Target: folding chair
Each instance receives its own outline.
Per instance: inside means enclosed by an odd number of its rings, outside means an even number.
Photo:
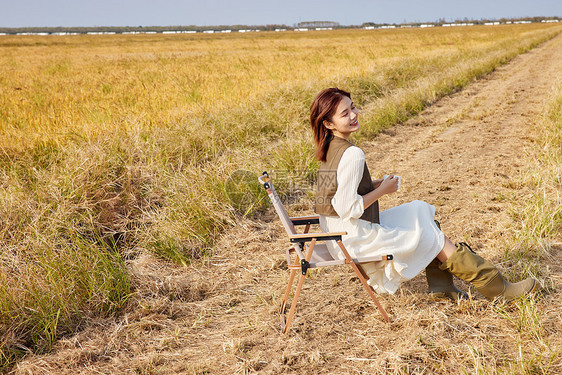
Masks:
[[[390,319],[376,297],[373,288],[367,283],[368,277],[358,265],[363,263],[393,259],[392,255],[358,258],[352,258],[342,242],[342,237],[347,232],[309,233],[310,225],[319,223],[319,215],[296,217],[289,217],[279,197],[267,172],[263,173],[258,179],[265,189],[284,227],[293,246],[286,251],[288,269],[291,270],[287,287],[282,302],[280,311],[281,325],[283,333],[287,333],[296,309],[297,301],[305,279],[306,274],[309,268],[315,268],[347,264],[351,265],[357,276],[386,321],[390,323]],[[344,254],[345,259],[334,259],[325,245],[318,242],[335,241]],[[286,307],[294,279],[298,270],[301,271],[288,316],[285,320]],[[305,225],[303,234],[296,233],[295,226]],[[291,254],[296,254],[295,263],[291,259]]]

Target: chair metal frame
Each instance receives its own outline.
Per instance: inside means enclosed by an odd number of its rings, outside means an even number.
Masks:
[[[279,197],[267,172],[263,173],[258,179],[266,191],[286,231],[293,246],[286,250],[287,267],[291,271],[286,289],[281,305],[280,312],[281,326],[283,333],[287,333],[293,318],[298,300],[308,269],[347,264],[351,266],[367,292],[381,313],[385,321],[392,322],[376,297],[373,288],[366,282],[369,278],[359,265],[363,263],[392,260],[392,254],[374,257],[352,258],[342,242],[342,236],[346,235],[346,232],[326,232],[308,233],[312,224],[319,224],[319,215],[295,217],[289,217]],[[319,242],[335,241],[346,259],[334,259],[325,244]],[[300,274],[289,312],[286,317],[286,309],[293,283],[296,275],[300,269]],[[295,226],[305,226],[303,233],[297,233]],[[294,263],[291,255],[296,255]]]

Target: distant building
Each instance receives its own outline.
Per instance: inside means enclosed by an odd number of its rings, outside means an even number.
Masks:
[[[314,28],[312,29],[321,28],[330,28],[339,27],[340,24],[338,22],[328,21],[308,21],[304,22],[299,22],[296,26],[296,27],[301,29],[308,28]]]

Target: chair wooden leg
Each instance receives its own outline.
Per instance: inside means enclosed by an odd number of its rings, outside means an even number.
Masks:
[[[286,305],[290,292],[293,282],[295,276],[297,271],[297,269],[293,269],[292,271],[291,269],[290,276],[288,282],[288,283],[284,297],[282,301],[281,309],[281,313],[284,313]]]
[[[299,295],[305,280],[306,272],[306,268],[301,274],[295,292],[289,313],[283,329],[283,333],[286,334],[290,326],[296,307]],[[312,239],[311,243],[305,258],[306,263],[310,262],[314,249],[316,243],[316,239]],[[297,270],[293,268],[290,278],[290,283],[292,283],[295,273]],[[285,304],[289,294],[289,289],[287,289],[283,305]]]
[[[301,274],[297,285],[289,313],[287,317],[287,318],[283,332],[285,334],[287,333],[293,317],[296,307],[299,295],[305,279],[305,275]]]
[[[363,286],[379,310],[386,322],[390,323],[391,321],[386,312],[378,300],[375,296],[373,288],[367,283],[366,279],[362,276],[360,271],[355,263],[352,263],[352,267],[354,267],[354,269],[359,278],[360,279]]]
[[[391,321],[386,312],[376,297],[373,289],[367,282],[367,278],[363,270],[353,261],[342,242],[339,240],[336,241],[344,254],[346,258],[350,263],[355,272],[360,280],[363,286],[375,304],[385,320],[390,324]]]

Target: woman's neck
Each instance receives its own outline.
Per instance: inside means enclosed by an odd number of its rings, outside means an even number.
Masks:
[[[333,134],[332,132],[333,137],[342,139],[348,141],[350,134],[344,135],[340,133],[338,134]]]

